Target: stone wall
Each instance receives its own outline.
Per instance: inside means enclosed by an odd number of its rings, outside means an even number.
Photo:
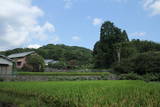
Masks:
[[[116,80],[118,79],[116,75],[110,74],[112,75],[102,76],[29,76],[25,75],[27,76],[17,75],[18,76],[14,75],[4,75],[2,76],[1,74],[0,78],[3,78],[4,81],[69,81],[84,80]]]

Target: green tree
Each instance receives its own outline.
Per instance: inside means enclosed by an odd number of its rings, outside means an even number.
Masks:
[[[27,57],[27,64],[28,64],[32,67],[32,71],[35,72],[43,72],[44,70],[44,66],[45,66],[43,57],[42,57],[37,54],[34,54]]]
[[[107,21],[108,22],[104,22],[101,27],[100,36],[100,40],[95,44],[93,53],[94,57],[95,67],[98,68],[107,68],[111,67],[112,64],[117,61],[117,55],[120,56],[120,48],[116,48],[115,50],[115,44],[121,43],[124,42],[129,42],[129,41],[126,31],[122,31],[111,22]],[[116,51],[117,50],[119,51]]]
[[[157,43],[150,41],[144,40],[146,41],[140,41],[139,39],[135,40],[135,39],[131,41],[131,44],[136,48],[139,53],[142,53],[152,51],[160,51],[160,44],[158,43]]]
[[[132,42],[120,42],[122,43],[118,43],[114,44],[114,49],[117,56],[116,59],[117,57],[116,61],[117,60],[119,64],[121,61],[121,59],[128,58],[133,56],[137,54],[138,53],[136,47],[135,48],[133,44],[130,43]]]
[[[153,52],[140,53],[134,56],[127,59],[123,59],[120,64],[116,64],[114,67],[115,72],[120,73],[136,73],[141,75],[149,73],[156,74],[158,73],[159,75],[160,71],[160,52],[155,52],[151,51]]]

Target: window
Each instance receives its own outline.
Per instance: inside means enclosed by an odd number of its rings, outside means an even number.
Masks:
[[[21,66],[21,63],[23,62],[17,62],[17,66]]]

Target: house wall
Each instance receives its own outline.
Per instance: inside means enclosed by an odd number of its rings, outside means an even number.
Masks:
[[[24,67],[24,65],[30,66],[27,64],[26,58],[27,60],[27,56],[30,56],[28,55],[24,57],[18,58],[12,58],[16,63],[16,68],[20,69]],[[38,53],[33,53],[29,55],[34,55]],[[19,66],[18,62],[22,62],[21,63]]]
[[[0,74],[3,75],[12,74],[12,65],[6,65],[0,64]]]
[[[16,68],[20,68],[19,69],[23,68],[23,67],[26,63],[26,57],[22,57],[24,58],[19,58],[15,59],[16,63]],[[20,64],[20,62],[21,62],[21,63]]]
[[[14,60],[16,64],[15,63],[16,67],[16,68],[21,69],[25,66],[23,65],[29,66],[31,65],[28,65],[26,59],[27,61],[27,56],[32,55],[37,55],[37,53],[33,53],[31,54],[30,54],[26,56],[22,57],[12,58],[10,59]],[[21,62],[21,63],[20,64],[20,62]]]
[[[12,74],[13,62],[10,61],[2,57],[0,57],[0,75],[5,74]]]

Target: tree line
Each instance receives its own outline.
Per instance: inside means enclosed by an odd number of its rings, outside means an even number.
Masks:
[[[122,30],[114,25],[112,22],[107,21],[102,24],[100,32],[100,40],[96,42],[95,47],[94,45],[93,55],[94,67],[97,68],[113,68],[114,72],[121,74],[128,74],[133,73],[135,77],[135,74],[141,75],[145,75],[149,73],[149,75],[154,74],[156,74],[156,78],[155,75],[151,77],[154,80],[160,80],[160,44],[155,42],[151,41],[144,40],[142,41],[138,39],[134,39],[130,41],[128,38],[128,36],[125,30]]]

